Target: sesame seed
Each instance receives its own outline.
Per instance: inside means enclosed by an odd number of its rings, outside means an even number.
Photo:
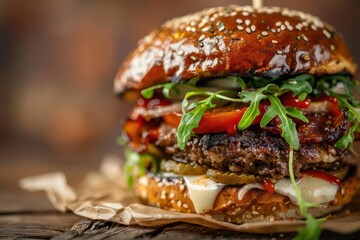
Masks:
[[[275,23],[275,26],[279,27],[283,24],[279,21]]]
[[[180,185],[179,189],[180,187],[180,191],[182,191],[186,188],[185,187],[182,183],[182,185]]]
[[[252,211],[253,216],[254,215],[258,215],[260,213],[256,211]]]
[[[280,28],[283,32],[286,28],[285,25],[281,25]]]
[[[187,31],[191,31],[191,27],[189,26],[188,26],[184,29]]]
[[[188,204],[184,203],[183,206],[183,208],[188,209],[189,208]]]
[[[283,53],[280,49],[279,51],[278,49],[277,54],[282,54]]]
[[[317,29],[317,27],[316,26],[312,24],[311,27],[312,30],[316,31]]]
[[[252,32],[255,32],[256,28],[256,26],[255,25],[251,25],[251,27],[250,27]]]
[[[248,19],[245,20],[245,25],[248,26],[251,24],[250,20]]]
[[[251,33],[251,29],[248,27],[247,26],[246,31],[249,35]]]
[[[225,27],[224,25],[221,25],[218,30],[221,32],[222,31],[226,28]]]
[[[272,43],[277,44],[279,42],[276,40],[272,40]]]
[[[202,30],[200,31],[205,32],[211,29],[211,26],[209,26],[202,28]]]
[[[331,33],[329,32],[325,29],[324,28],[323,32],[326,37],[330,39],[331,37]]]
[[[271,31],[272,33],[276,33],[276,30],[272,28]]]
[[[159,182],[158,185],[158,187],[163,187],[165,185],[161,182]],[[183,53],[181,54],[184,54],[184,52],[182,50]]]
[[[194,56],[190,56],[191,60],[195,61],[199,60]]]
[[[245,28],[239,25],[237,25],[237,29],[241,31]]]
[[[244,16],[248,16],[249,14],[249,12],[243,12],[242,15]]]
[[[181,207],[182,203],[180,200],[178,201],[177,202],[177,206],[180,207]]]
[[[205,35],[203,34],[199,37],[198,41],[203,41],[205,39]]]
[[[262,31],[261,34],[263,36],[268,36],[268,32],[266,31]]]
[[[299,41],[301,40],[301,36],[299,35],[295,38]]]
[[[281,29],[279,28],[277,28],[277,32],[281,32]]]
[[[180,50],[176,53],[180,56],[183,56],[184,55],[184,51],[182,50]],[[160,185],[160,184],[159,183],[159,185]]]
[[[174,198],[175,195],[172,191],[169,195],[169,198]]]
[[[191,31],[195,33],[196,32],[196,28],[194,26],[193,28],[192,26]]]
[[[287,25],[287,27],[289,31],[293,31],[294,28],[290,25]]]
[[[272,211],[276,211],[276,207],[274,206],[272,209]]]
[[[243,22],[243,20],[241,19],[236,19],[236,23],[238,24],[242,24]]]
[[[331,50],[335,50],[335,46],[332,44],[331,43],[330,48]]]
[[[167,192],[163,191],[162,190],[160,198],[162,199],[166,199],[166,193]]]
[[[305,41],[309,41],[307,37],[304,35],[302,35],[302,36]]]

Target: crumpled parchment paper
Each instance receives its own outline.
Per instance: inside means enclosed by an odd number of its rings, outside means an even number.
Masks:
[[[251,233],[259,233],[263,234],[285,232],[292,232],[297,230],[304,225],[304,221],[294,221],[256,222],[244,223],[240,225],[217,221],[206,215],[171,212],[140,204],[129,189],[125,186],[120,164],[121,160],[114,156],[107,156],[103,161],[98,172],[89,172],[79,186],[72,187],[67,184],[65,175],[61,172],[57,172],[31,177],[24,178],[19,181],[20,187],[28,191],[45,191],[50,201],[57,210],[64,212],[69,210],[81,216],[96,220],[106,220],[126,225],[157,226],[181,221],[204,226],[215,229],[223,229]],[[360,230],[360,193],[353,200],[351,204],[343,210],[329,218],[322,226],[324,229],[343,234],[348,234]]]

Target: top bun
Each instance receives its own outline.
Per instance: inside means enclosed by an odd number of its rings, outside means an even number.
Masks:
[[[318,76],[328,74],[345,73],[353,76],[356,70],[356,66],[347,48],[341,35],[333,28],[316,17],[302,12],[276,7],[266,7],[255,9],[249,6],[233,6],[212,8],[169,21],[138,42],[138,46],[127,58],[117,73],[114,85],[116,93],[121,93],[130,89],[142,89],[157,84],[167,82],[185,82],[194,77],[209,78],[229,75],[248,76],[277,77],[307,73]]]

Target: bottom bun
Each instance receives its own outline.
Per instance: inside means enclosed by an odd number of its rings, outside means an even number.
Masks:
[[[259,189],[252,189],[247,192],[241,200],[238,199],[238,193],[241,186],[229,185],[224,187],[218,195],[211,210],[204,214],[209,215],[218,220],[239,224],[243,222],[254,221],[271,221],[285,219],[302,219],[298,206],[292,204],[288,197],[276,193],[272,193]],[[195,213],[194,206],[189,196],[188,190],[182,177],[163,177],[160,175],[154,175],[150,173],[139,178],[135,188],[135,192],[142,202],[147,205],[154,206],[167,210],[188,213]],[[334,200],[326,204],[322,204],[318,207],[309,209],[310,213],[315,217],[319,217],[340,209],[344,205],[351,201],[359,186],[359,178],[352,176],[343,180]]]

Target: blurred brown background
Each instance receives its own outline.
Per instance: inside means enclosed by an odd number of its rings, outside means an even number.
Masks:
[[[126,115],[131,106],[116,98],[112,91],[112,81],[119,65],[129,51],[136,46],[137,40],[168,19],[208,7],[231,4],[251,4],[251,1],[231,0],[134,0],[104,1],[84,0],[70,1],[54,0],[44,1],[40,0],[34,1],[0,0],[0,75],[1,79],[0,92],[0,189],[15,189],[17,181],[20,177],[60,170],[64,171],[69,176],[71,181],[78,181],[88,170],[96,170],[103,156],[110,153],[121,155],[121,148],[116,145],[116,138],[120,132],[120,119]],[[278,5],[311,13],[320,17],[342,32],[355,59],[360,62],[360,0],[333,0],[265,1],[265,5]]]

